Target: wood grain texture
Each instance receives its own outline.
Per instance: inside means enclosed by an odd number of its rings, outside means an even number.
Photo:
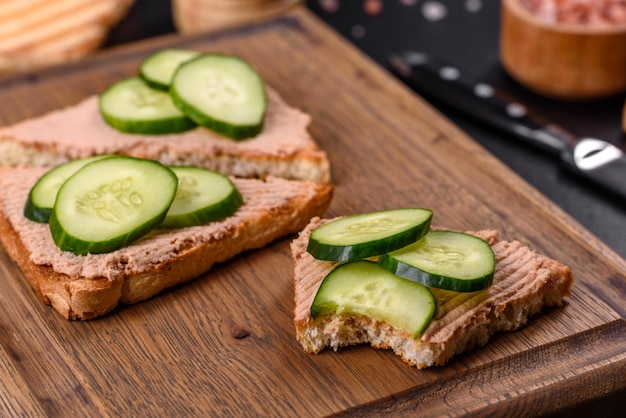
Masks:
[[[4,252],[0,251],[0,310],[0,365],[11,378],[3,378],[0,388],[0,416],[29,415],[66,416],[75,411],[87,416],[197,416],[218,415],[309,416],[378,414],[416,412],[423,416],[477,414],[499,416],[544,414],[626,388],[625,261],[614,253],[381,68],[363,56],[305,10],[297,10],[285,18],[208,35],[183,38],[170,36],[117,49],[76,65],[6,82],[1,86],[0,123],[7,124],[79,101],[85,96],[102,91],[109,83],[135,73],[139,62],[150,53],[167,46],[236,53],[249,60],[289,103],[313,114],[312,133],[330,155],[336,192],[327,216],[406,206],[421,206],[435,209],[434,224],[462,230],[497,228],[505,239],[516,239],[570,266],[576,278],[573,296],[565,307],[549,310],[534,318],[522,331],[498,335],[486,347],[455,358],[448,366],[419,371],[404,364],[393,353],[364,346],[313,355],[305,354],[294,338],[292,266],[287,238],[258,251],[247,252],[193,282],[174,288],[147,302],[121,308],[103,318],[88,322],[69,322],[39,302],[23,276]]]

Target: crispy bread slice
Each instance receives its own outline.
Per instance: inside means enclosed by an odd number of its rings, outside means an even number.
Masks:
[[[10,75],[77,60],[86,56],[98,48],[106,39],[111,28],[124,18],[135,0],[3,0],[0,4],[0,80]]]
[[[222,221],[195,227],[155,232],[128,247],[106,254],[79,256],[60,251],[53,242],[47,225],[30,221],[23,216],[23,208],[30,188],[44,172],[45,168],[0,168],[0,240],[9,255],[18,265],[41,299],[52,306],[67,319],[91,319],[109,312],[120,303],[133,303],[150,298],[165,289],[194,278],[206,272],[216,263],[224,262],[245,251],[262,247],[274,240],[302,229],[312,217],[321,215],[326,209],[332,197],[332,186],[313,182],[294,181],[269,177],[264,180],[232,178],[244,198],[244,204],[234,215]]]
[[[76,105],[0,129],[0,166],[53,166],[68,160],[100,154],[124,154],[142,158],[154,159],[169,165],[191,165],[205,167],[226,174],[241,177],[262,177],[271,176],[328,183],[330,179],[329,162],[325,152],[321,150],[308,133],[309,115],[286,104],[274,90],[268,87],[268,107],[263,130],[258,136],[247,140],[237,141],[222,136],[202,127],[181,134],[163,135],[138,135],[121,133],[107,125],[103,120],[98,109],[98,99],[95,95]]]
[[[496,231],[481,231],[474,233],[490,243],[496,255],[496,271],[493,285],[481,292],[463,293],[432,289],[438,304],[435,317],[421,338],[414,340],[407,331],[396,329],[388,324],[369,317],[352,315],[326,315],[313,319],[310,314],[310,307],[322,280],[338,264],[314,259],[306,250],[310,231],[328,221],[315,218],[290,245],[295,263],[294,276],[295,304],[294,319],[297,339],[307,352],[318,353],[327,346],[336,350],[340,347],[362,343],[368,343],[377,348],[390,348],[408,364],[422,368],[444,364],[455,355],[473,348],[485,345],[495,332],[515,330],[526,324],[529,317],[545,307],[564,305],[563,298],[570,295],[574,275],[567,266],[532,251],[517,241],[508,242],[499,240]]]

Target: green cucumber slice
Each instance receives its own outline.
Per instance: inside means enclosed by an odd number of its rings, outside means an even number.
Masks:
[[[181,64],[199,55],[199,52],[191,50],[174,48],[169,48],[155,53],[146,58],[140,65],[139,74],[151,87],[166,90],[168,90],[175,72]]]
[[[141,77],[132,77],[120,81],[114,84],[101,94],[99,100],[99,108],[104,120],[112,127],[122,132],[138,134],[163,134],[183,132],[197,126],[173,102],[168,92],[152,88]]]
[[[332,261],[352,261],[382,254],[401,248],[418,240],[428,232],[432,218],[433,213],[430,209],[416,208],[399,209],[387,210],[347,216],[330,222],[315,229],[310,235],[307,250],[312,256],[318,259]]]
[[[59,165],[46,172],[35,184],[30,190],[24,210],[25,217],[36,222],[47,223],[54,206],[58,190],[68,178],[85,165],[93,161],[103,158],[103,156],[98,156],[74,160]]]
[[[157,162],[124,156],[111,156],[87,164],[66,180],[58,192],[56,202],[49,221],[52,236],[59,249],[80,255],[111,252],[132,243],[150,231],[163,221],[176,193],[178,180],[173,171]]]
[[[250,64],[236,56],[221,54],[203,54],[180,65],[174,76],[170,89],[170,93],[174,102],[186,114],[198,124],[235,139],[241,139],[255,136],[262,130],[267,104],[267,98],[263,80]]]
[[[374,262],[362,260],[343,264],[335,268],[325,277],[318,290],[311,307],[311,314],[313,318],[329,313],[362,315],[386,322],[396,328],[406,330],[416,338],[420,336],[428,326],[435,312],[436,302],[430,290],[421,284],[401,278],[385,270]]]
[[[383,255],[379,259],[379,264],[387,270],[401,277],[424,284],[426,286],[462,292],[470,292],[484,289],[492,284],[495,270],[495,255],[490,245],[484,240],[476,236],[454,231],[432,231],[419,241],[396,251]]]
[[[165,228],[179,228],[203,224],[222,219],[231,215],[242,205],[243,199],[241,195],[229,178],[221,174],[203,168],[184,166],[169,167],[178,176],[178,189],[174,200],[161,226]]]

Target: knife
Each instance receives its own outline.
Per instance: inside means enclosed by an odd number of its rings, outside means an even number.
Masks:
[[[522,141],[534,145],[559,158],[568,169],[602,187],[613,194],[626,200],[626,155],[616,146],[606,141],[589,137],[579,138],[553,123],[545,122],[530,114],[523,105],[506,98],[487,83],[482,82],[457,66],[444,62],[440,59],[424,52],[414,51],[406,51],[401,53],[392,53],[389,58],[390,68],[405,84],[491,126],[501,130]]]

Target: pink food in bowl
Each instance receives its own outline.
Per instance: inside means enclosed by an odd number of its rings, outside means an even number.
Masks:
[[[534,15],[540,19],[549,23],[559,23],[566,24],[603,26],[610,25],[622,25],[626,24],[626,0],[519,0],[522,5]]]

